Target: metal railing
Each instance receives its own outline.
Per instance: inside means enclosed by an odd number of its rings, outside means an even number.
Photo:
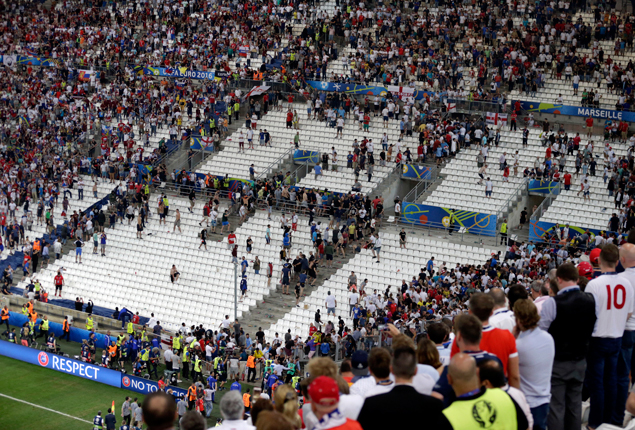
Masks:
[[[549,194],[545,194],[545,198],[532,214],[530,216],[530,221],[534,222],[543,216],[546,211],[550,206],[554,199],[556,199],[559,194],[560,190],[560,182],[557,187],[553,189],[549,189]]]
[[[292,156],[296,146],[292,146],[286,150],[286,151],[273,161],[256,176],[255,179],[256,181],[265,179],[271,174],[275,173],[275,171],[283,161],[291,155]]]
[[[422,180],[403,198],[403,202],[419,202],[419,198],[423,195],[434,185],[440,183],[444,179],[441,175],[437,175],[434,179],[428,180]]]
[[[522,182],[519,185],[509,197],[505,201],[497,212],[496,214],[497,218],[497,222],[501,222],[505,215],[509,210],[512,205],[513,200],[517,199],[520,195],[527,191],[528,188],[529,178],[523,178]]]

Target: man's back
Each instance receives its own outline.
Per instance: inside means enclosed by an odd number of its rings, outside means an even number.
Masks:
[[[390,392],[366,398],[358,418],[359,422],[365,430],[371,430],[375,429],[382,430],[397,426],[404,428],[421,425],[420,417],[426,417],[427,422],[437,422],[441,415],[443,408],[443,403],[438,399],[418,393],[413,386],[406,385],[396,385]]]
[[[620,274],[605,274],[589,282],[585,291],[594,296],[596,313],[597,318],[593,333],[593,337],[598,337],[615,338],[622,337],[628,316],[633,312],[633,299],[634,293],[633,288],[627,278]]]
[[[107,430],[113,430],[115,429],[116,421],[115,415],[111,413],[110,413],[106,415],[104,420],[106,427]]]

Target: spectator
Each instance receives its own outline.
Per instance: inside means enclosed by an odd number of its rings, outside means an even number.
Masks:
[[[534,304],[530,299],[520,299],[514,305],[514,313],[516,321],[516,327],[519,333],[517,337],[517,345],[519,357],[519,366],[521,382],[521,390],[525,395],[529,404],[534,423],[534,429],[546,430],[551,388],[550,377],[552,370],[555,353],[555,348],[552,336],[537,327],[540,317]]]

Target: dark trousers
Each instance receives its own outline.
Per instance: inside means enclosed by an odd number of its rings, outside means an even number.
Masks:
[[[582,391],[583,384],[586,367],[586,359],[576,361],[554,361],[551,379],[551,398],[547,423],[548,430],[579,430],[581,427],[581,413]]]
[[[48,339],[48,330],[40,330],[40,332],[36,338],[36,339],[42,337],[45,339]]]
[[[130,414],[123,417],[123,422],[125,422],[129,427],[130,425],[131,419],[131,415]]]
[[[189,362],[183,362],[183,375],[184,379],[188,379],[189,377]]]
[[[256,373],[255,367],[253,368],[248,368],[247,382],[253,382],[255,381]]]
[[[617,395],[617,368],[622,342],[622,338],[604,338],[592,337],[587,358],[587,367],[585,379],[587,387],[590,393],[590,400],[591,404],[589,418],[589,427],[595,428],[599,427],[602,423],[611,423],[611,417]]]
[[[65,331],[61,337],[60,336],[60,340],[64,339],[65,337],[67,341],[70,341],[70,329],[69,331]]]
[[[623,333],[620,353],[619,354],[617,366],[617,395],[613,411],[611,423],[617,425],[621,425],[624,420],[624,412],[627,399],[629,395],[629,375],[632,368],[633,348],[635,341],[635,331],[628,330]]]
[[[2,322],[6,325],[7,329],[7,333],[11,331],[10,330],[9,319],[7,319]]]

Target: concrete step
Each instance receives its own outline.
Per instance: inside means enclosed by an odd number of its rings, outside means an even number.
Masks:
[[[276,289],[260,303],[250,309],[250,313],[244,314],[240,322],[246,333],[254,333],[260,329],[266,330],[280,319],[294,307],[296,302],[294,290],[295,280],[291,279],[291,284],[289,290],[289,295],[282,295],[282,288],[277,279],[272,279],[272,283],[276,282]],[[308,296],[348,262],[356,255],[350,249],[346,258],[334,257],[334,263],[331,268],[321,267],[318,268],[318,275],[314,286],[307,285],[304,291],[304,296],[299,303],[300,307],[303,307],[304,298]]]

